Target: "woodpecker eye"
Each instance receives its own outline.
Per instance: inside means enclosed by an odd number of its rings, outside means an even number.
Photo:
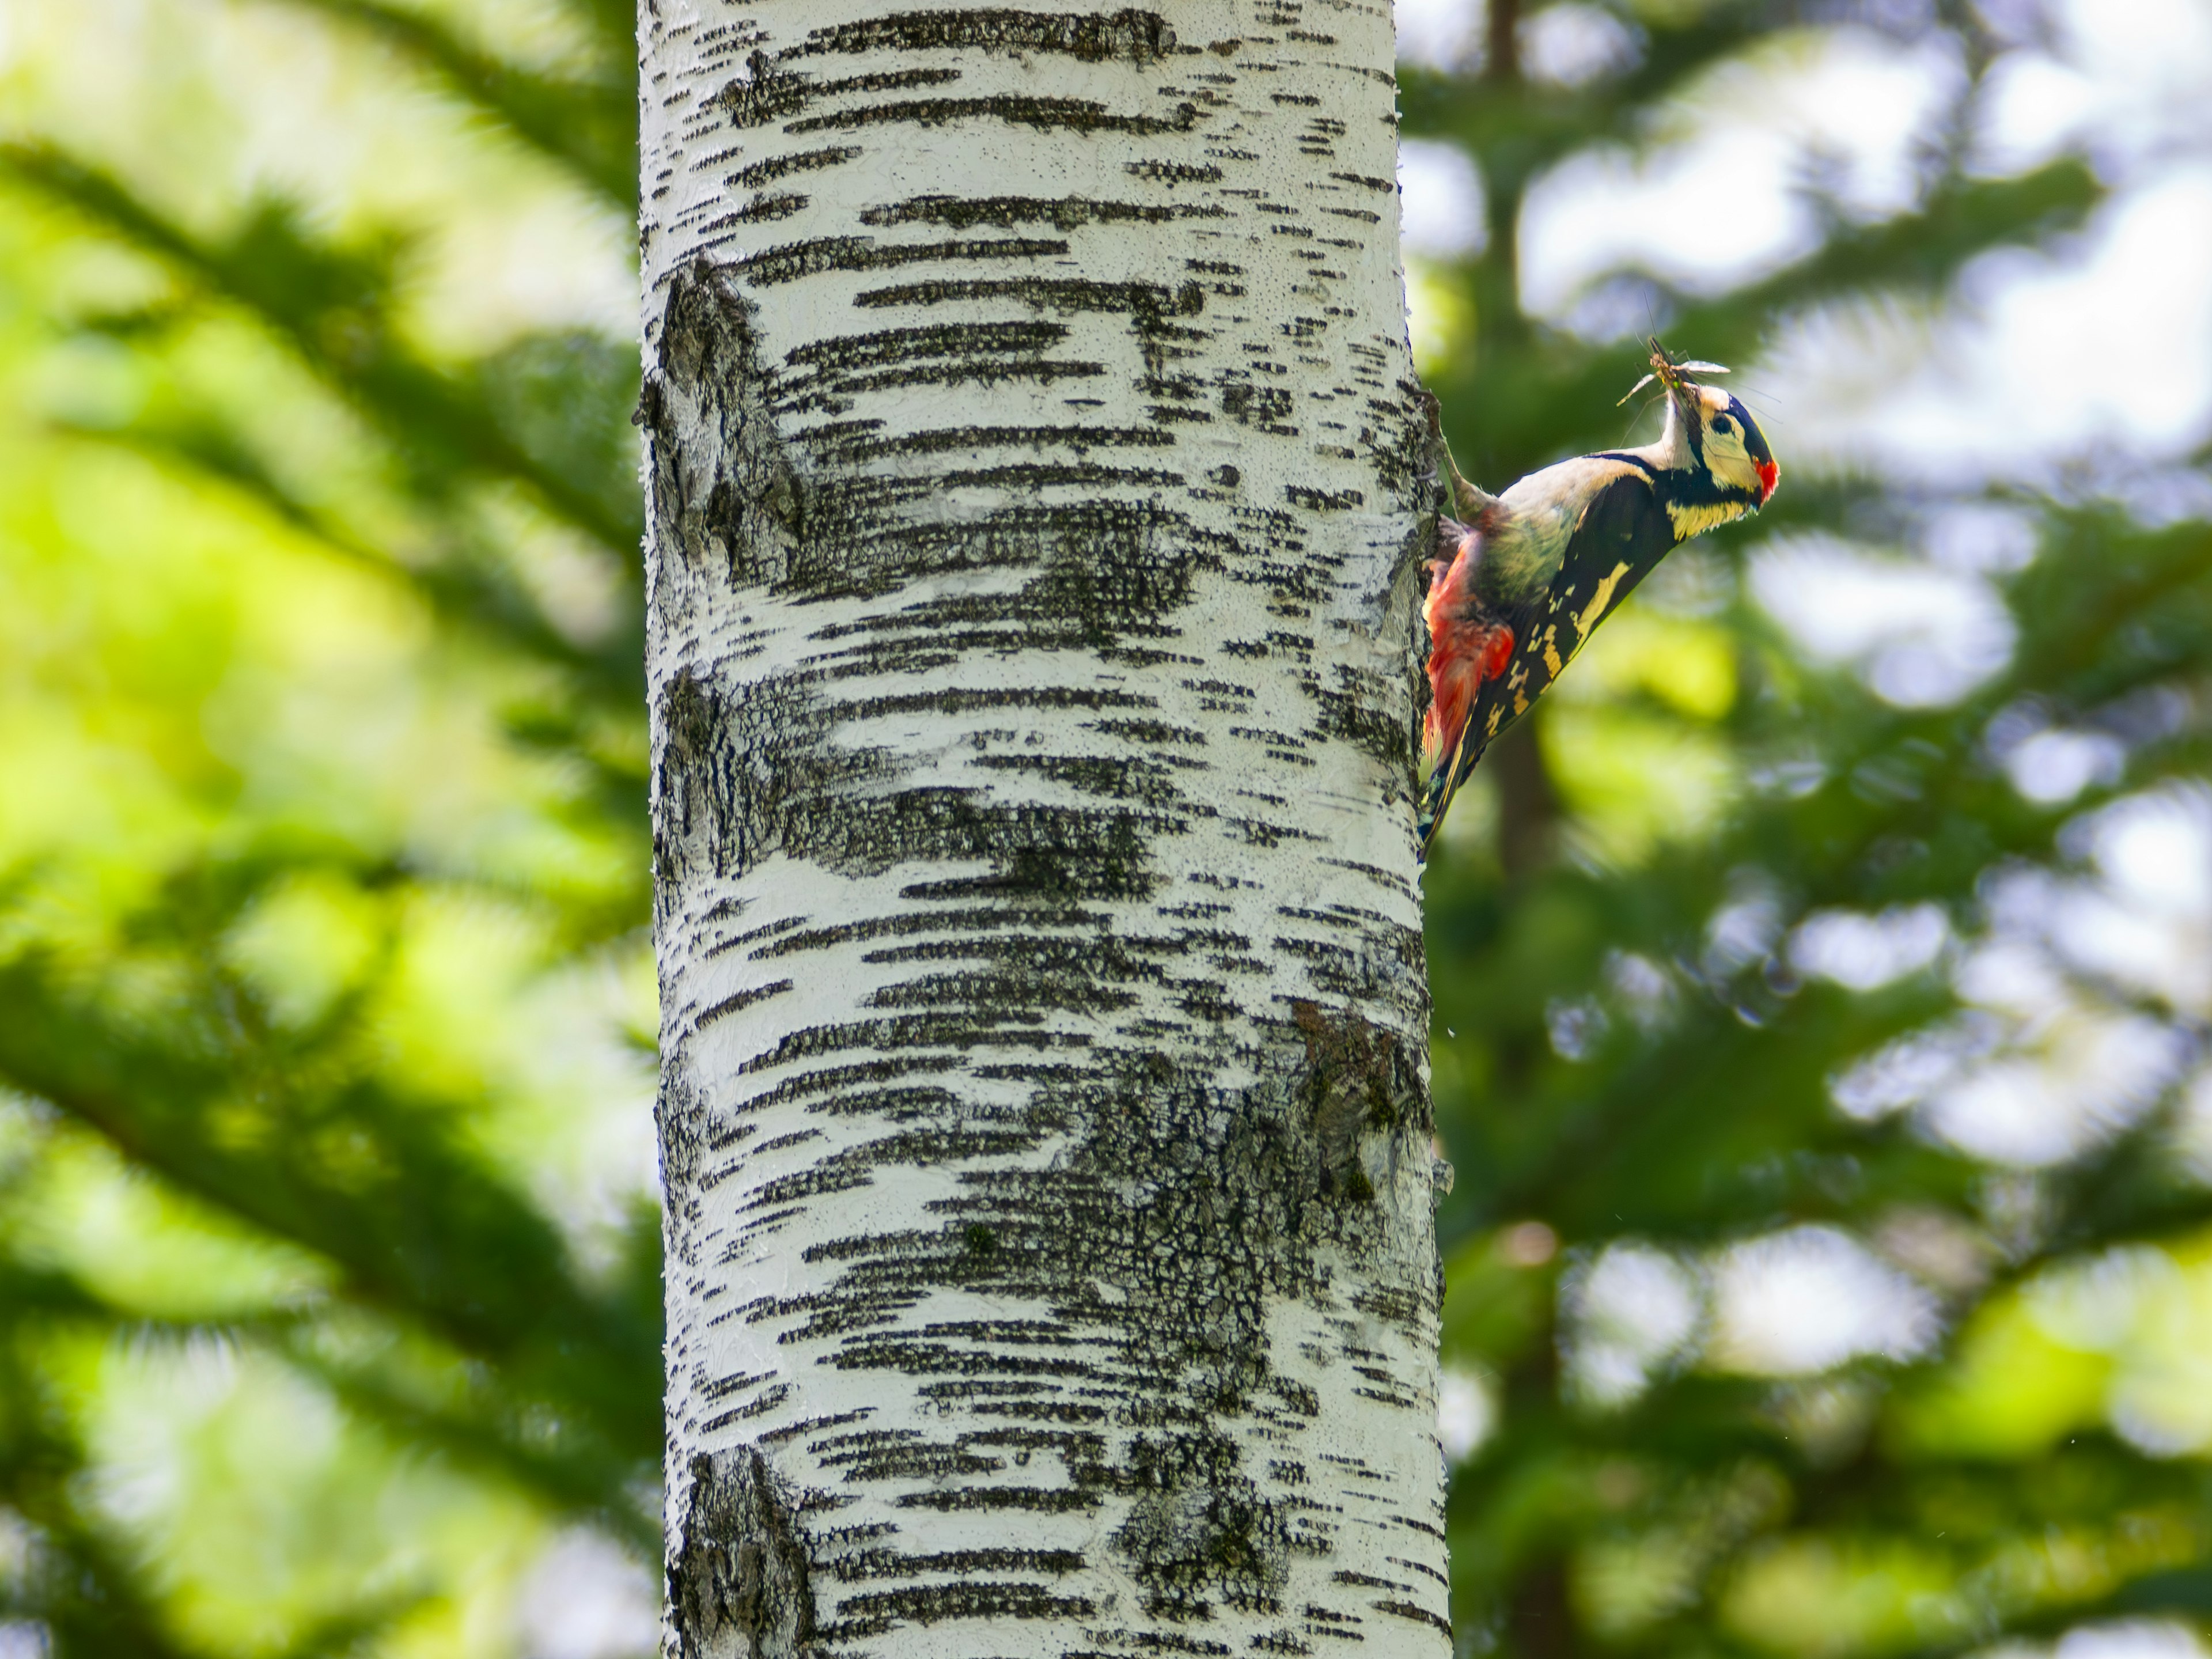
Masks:
[[[1715,417],[1711,424],[1714,431],[1726,434],[1735,430],[1733,420],[1728,415],[1721,415]]]

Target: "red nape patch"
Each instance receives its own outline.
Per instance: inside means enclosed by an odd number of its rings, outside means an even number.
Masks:
[[[1764,506],[1774,492],[1778,481],[1778,464],[1770,461],[1755,465],[1761,486],[1760,506]]]

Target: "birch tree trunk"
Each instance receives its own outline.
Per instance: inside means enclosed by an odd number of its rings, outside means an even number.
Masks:
[[[1402,315],[1389,0],[1167,0],[1164,13],[936,6],[925,0],[643,0],[646,396],[669,1328],[666,1650],[672,1655],[1054,1656],[1449,1652],[1435,1357],[1439,1299],[1413,806],[1415,573],[1431,484]]]

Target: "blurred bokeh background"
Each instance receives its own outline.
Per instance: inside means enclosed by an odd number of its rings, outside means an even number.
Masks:
[[[2212,1613],[2212,0],[1401,2],[1405,240],[1415,348],[1468,473],[1494,488],[1555,457],[1634,440],[1639,334],[1730,364],[1784,465],[1768,513],[1674,556],[1464,793],[1428,876],[1440,1132],[1459,1176],[1443,1211],[1455,1604],[1464,1654],[2191,1659]],[[635,499],[631,17],[621,0],[0,0],[0,1656],[384,1655],[629,1659],[653,1644],[659,1339]]]

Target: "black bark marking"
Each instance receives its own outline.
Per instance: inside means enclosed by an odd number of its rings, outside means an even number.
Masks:
[[[732,124],[743,127],[782,121],[826,99],[952,83],[961,78],[957,70],[923,69],[855,76],[822,82],[799,73],[778,70],[763,54],[755,53],[755,76],[730,83],[716,99],[730,109]],[[785,132],[810,131],[826,124],[823,119],[785,121]],[[825,118],[828,125],[842,124],[835,117]]]
[[[1101,362],[1052,358],[1044,354],[1068,335],[1066,325],[1042,320],[944,324],[813,340],[789,352],[776,412],[782,416],[812,411],[848,412],[854,400],[874,392],[899,386],[1030,380],[1048,384],[1060,379],[1098,377],[1108,372]]]
[[[1385,764],[1393,778],[1403,777],[1410,792],[1418,747],[1418,730],[1405,719],[1406,701],[1403,688],[1395,694],[1385,678],[1339,665],[1334,687],[1315,687],[1314,694],[1322,708],[1315,731],[1323,738],[1342,738]],[[1416,720],[1425,710],[1415,708]]]
[[[659,709],[661,733],[654,796],[654,863],[664,895],[672,895],[678,883],[702,871],[724,877],[738,875],[775,850],[803,854],[837,845],[841,797],[884,770],[879,757],[865,749],[840,749],[830,740],[830,715],[811,683],[799,677],[751,683],[731,692],[686,665],[670,677]]]
[[[664,898],[696,872],[736,876],[778,849],[848,872],[880,872],[912,860],[981,861],[992,872],[933,884],[939,896],[986,896],[1049,901],[1145,896],[1156,885],[1145,850],[1154,836],[1176,833],[1182,825],[1156,811],[989,803],[978,790],[928,787],[866,794],[858,788],[886,771],[876,751],[837,746],[829,738],[833,718],[811,684],[798,676],[722,691],[687,666],[672,675],[662,699],[654,822],[656,869]]]
[[[725,85],[709,101],[725,107],[732,124],[741,128],[767,124],[802,110],[811,100],[810,77],[783,70],[775,58],[756,49],[748,58],[748,74]]]
[[[1285,389],[1256,385],[1243,379],[1223,385],[1221,394],[1221,411],[1243,423],[1259,427],[1261,430],[1295,436],[1297,428],[1282,424],[1294,406],[1291,394]]]
[[[975,239],[933,243],[881,246],[867,236],[827,237],[775,246],[733,262],[732,268],[753,287],[776,285],[834,270],[857,271],[891,268],[914,263],[1059,257],[1068,252],[1068,244],[1059,240],[1029,238]]]
[[[859,216],[863,223],[883,228],[913,223],[937,224],[963,231],[981,223],[1007,230],[1024,223],[1048,222],[1064,234],[1087,225],[1135,222],[1158,223],[1182,217],[1226,217],[1226,210],[1217,204],[1165,205],[1098,200],[1080,197],[1047,198],[1003,196],[977,198],[932,195],[864,210]]]
[[[902,1623],[927,1625],[951,1619],[985,1619],[1000,1620],[1071,1620],[1091,1618],[1097,1607],[1087,1596],[1054,1596],[1037,1585],[1021,1583],[998,1583],[969,1578],[950,1584],[917,1586],[849,1597],[839,1601],[837,1623],[830,1635],[839,1640],[884,1634]]]
[[[1177,36],[1159,14],[1128,8],[1110,13],[1055,14],[1000,8],[977,8],[905,13],[813,31],[793,55],[981,48],[988,52],[1066,54],[1091,64],[1120,59],[1142,68],[1164,59],[1175,50]]]
[[[816,637],[826,643],[860,635],[840,675],[943,664],[989,643],[1110,650],[1129,637],[1159,633],[1169,614],[1186,603],[1200,571],[1221,568],[1235,554],[1234,544],[1202,531],[1182,512],[1152,502],[1107,497],[1058,505],[1015,504],[967,522],[919,521],[902,508],[942,481],[923,479],[901,489],[872,478],[825,483],[811,499],[819,521],[795,558],[782,588],[801,598],[887,595],[921,575],[987,569],[1028,569],[1036,573],[1013,595],[950,597],[913,604],[848,627],[822,629]]]
[[[793,1502],[781,1492],[764,1455],[757,1449],[744,1448],[726,1454],[695,1455],[690,1465],[691,1486],[681,1532],[669,1559],[668,1597],[676,1637],[676,1659],[793,1659],[812,1647],[816,1619],[807,1542]]]
[[[1006,94],[964,98],[917,99],[868,105],[788,122],[783,130],[791,133],[848,130],[901,122],[927,127],[966,119],[991,118],[1043,131],[1062,130],[1085,134],[1113,133],[1143,137],[1189,131],[1201,118],[1196,105],[1186,102],[1176,106],[1170,118],[1117,113],[1095,100]]]
[[[765,222],[793,216],[806,206],[809,198],[798,193],[785,192],[754,197],[743,207],[726,216],[726,221],[715,221],[716,227],[724,222]]]
[[[695,1218],[708,1158],[706,1132],[707,1109],[696,1090],[671,1073],[664,1073],[655,1099],[655,1115],[664,1188],[671,1199],[664,1220],[664,1243],[671,1261],[678,1261],[686,1218]],[[679,1213],[679,1206],[688,1205],[694,1214],[689,1218]]]
[[[836,146],[769,158],[746,167],[730,176],[728,182],[737,189],[755,189],[794,173],[836,167],[860,155],[863,151],[854,146]]]
[[[1218,167],[1210,163],[1194,164],[1152,161],[1124,162],[1124,170],[1131,174],[1166,185],[1171,189],[1177,184],[1218,184],[1225,177]]]
[[[1040,311],[1121,313],[1147,325],[1176,315],[1198,316],[1204,309],[1204,290],[1194,281],[1173,289],[1149,283],[1111,283],[1077,278],[1031,277],[1005,279],[950,279],[865,291],[854,299],[856,307],[907,308],[954,301],[1012,299]]]

